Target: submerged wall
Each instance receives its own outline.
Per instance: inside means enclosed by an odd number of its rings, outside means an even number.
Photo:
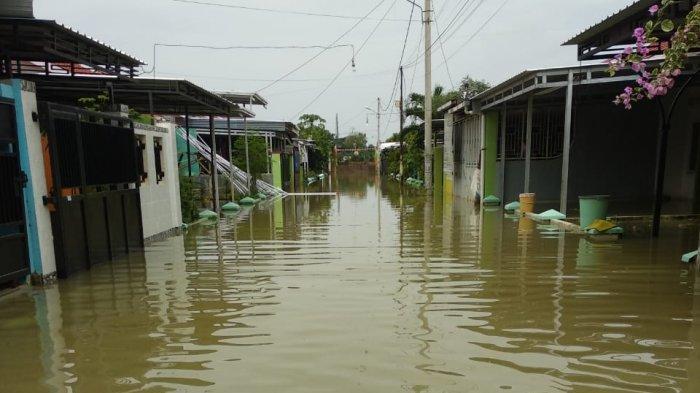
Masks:
[[[168,123],[161,123],[156,127],[135,123],[135,131],[137,138],[145,142],[144,159],[144,169],[148,174],[145,180],[140,184],[140,191],[144,238],[147,239],[179,229],[182,223],[180,201],[179,174],[177,156],[177,141],[174,124]],[[159,181],[156,170],[155,140],[161,144],[162,150],[160,157],[164,175]]]
[[[482,142],[483,155],[482,170],[482,179],[483,189],[482,197],[498,194],[498,166],[497,162],[498,142],[498,133],[499,113],[496,111],[490,111],[484,114],[484,132]]]

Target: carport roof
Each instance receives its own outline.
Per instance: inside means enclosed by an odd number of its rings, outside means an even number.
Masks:
[[[649,8],[655,4],[660,4],[659,0],[637,0],[628,6],[611,15],[607,18],[583,31],[563,44],[566,45],[577,45],[578,57],[579,61],[611,58],[622,52],[625,46],[635,43],[632,32],[635,28],[644,26],[651,18]],[[682,22],[688,14],[697,0],[677,0],[672,3],[667,13],[668,17],[678,24]],[[671,34],[659,33],[662,42],[669,39]],[[659,51],[658,47],[649,46],[652,51]]]
[[[151,113],[167,115],[178,115],[188,113],[192,115],[230,115],[236,117],[254,117],[254,113],[233,103],[218,95],[185,80],[140,78],[94,77],[83,77],[32,75],[28,75],[23,78],[36,82],[38,99],[75,106],[80,98],[96,96],[111,89],[114,95],[115,102],[127,105],[140,113]]]
[[[590,85],[634,81],[639,76],[630,70],[623,70],[611,77],[607,65],[589,65],[587,66],[578,66],[531,70],[524,71],[475,96],[471,101],[472,108],[477,111],[482,111],[513,100],[526,97],[530,94],[545,94],[558,90],[567,86],[569,73],[573,73],[574,85]],[[691,61],[683,74],[691,74],[700,68],[700,62],[696,61]]]
[[[256,105],[261,105],[265,107],[269,104],[260,94],[256,93],[229,92],[218,92],[218,94],[231,102],[236,104],[249,105],[249,104]]]
[[[13,74],[22,74],[22,69],[17,67],[17,62],[32,61],[51,63],[69,63],[79,65],[85,65],[105,73],[114,75],[135,76],[136,68],[142,66],[143,62],[136,58],[53,20],[26,18],[0,17],[0,55],[13,61]]]

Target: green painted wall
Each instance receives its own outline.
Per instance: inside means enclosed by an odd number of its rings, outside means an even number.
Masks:
[[[482,172],[484,188],[482,198],[491,195],[496,195],[498,191],[498,167],[497,163],[498,135],[499,112],[495,111],[484,113],[484,134],[483,142],[484,156],[482,164]]]
[[[273,153],[271,156],[272,171],[273,179],[273,186],[281,189],[283,185],[282,174],[282,168],[281,155],[278,153]]]
[[[295,193],[296,189],[295,179],[294,160],[294,156],[289,154],[288,158],[289,166],[290,186],[290,191]]]
[[[433,177],[434,191],[434,195],[442,195],[443,191],[444,161],[444,146],[436,146],[434,150],[434,157],[433,164],[434,172]]]

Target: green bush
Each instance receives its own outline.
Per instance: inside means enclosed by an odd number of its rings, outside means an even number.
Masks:
[[[180,187],[181,207],[182,219],[184,223],[190,223],[198,219],[198,205],[197,203],[194,186],[194,179],[187,176],[180,176]]]

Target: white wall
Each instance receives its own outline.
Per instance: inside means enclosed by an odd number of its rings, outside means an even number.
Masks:
[[[146,147],[144,154],[145,171],[149,174],[147,178],[140,186],[140,191],[144,237],[148,238],[181,226],[182,220],[180,206],[179,175],[178,170],[175,125],[171,123],[159,123],[157,127],[135,124],[135,132],[138,137],[145,139]],[[162,166],[165,176],[159,183],[157,180],[154,147],[154,138],[161,138],[163,149],[161,154]]]

